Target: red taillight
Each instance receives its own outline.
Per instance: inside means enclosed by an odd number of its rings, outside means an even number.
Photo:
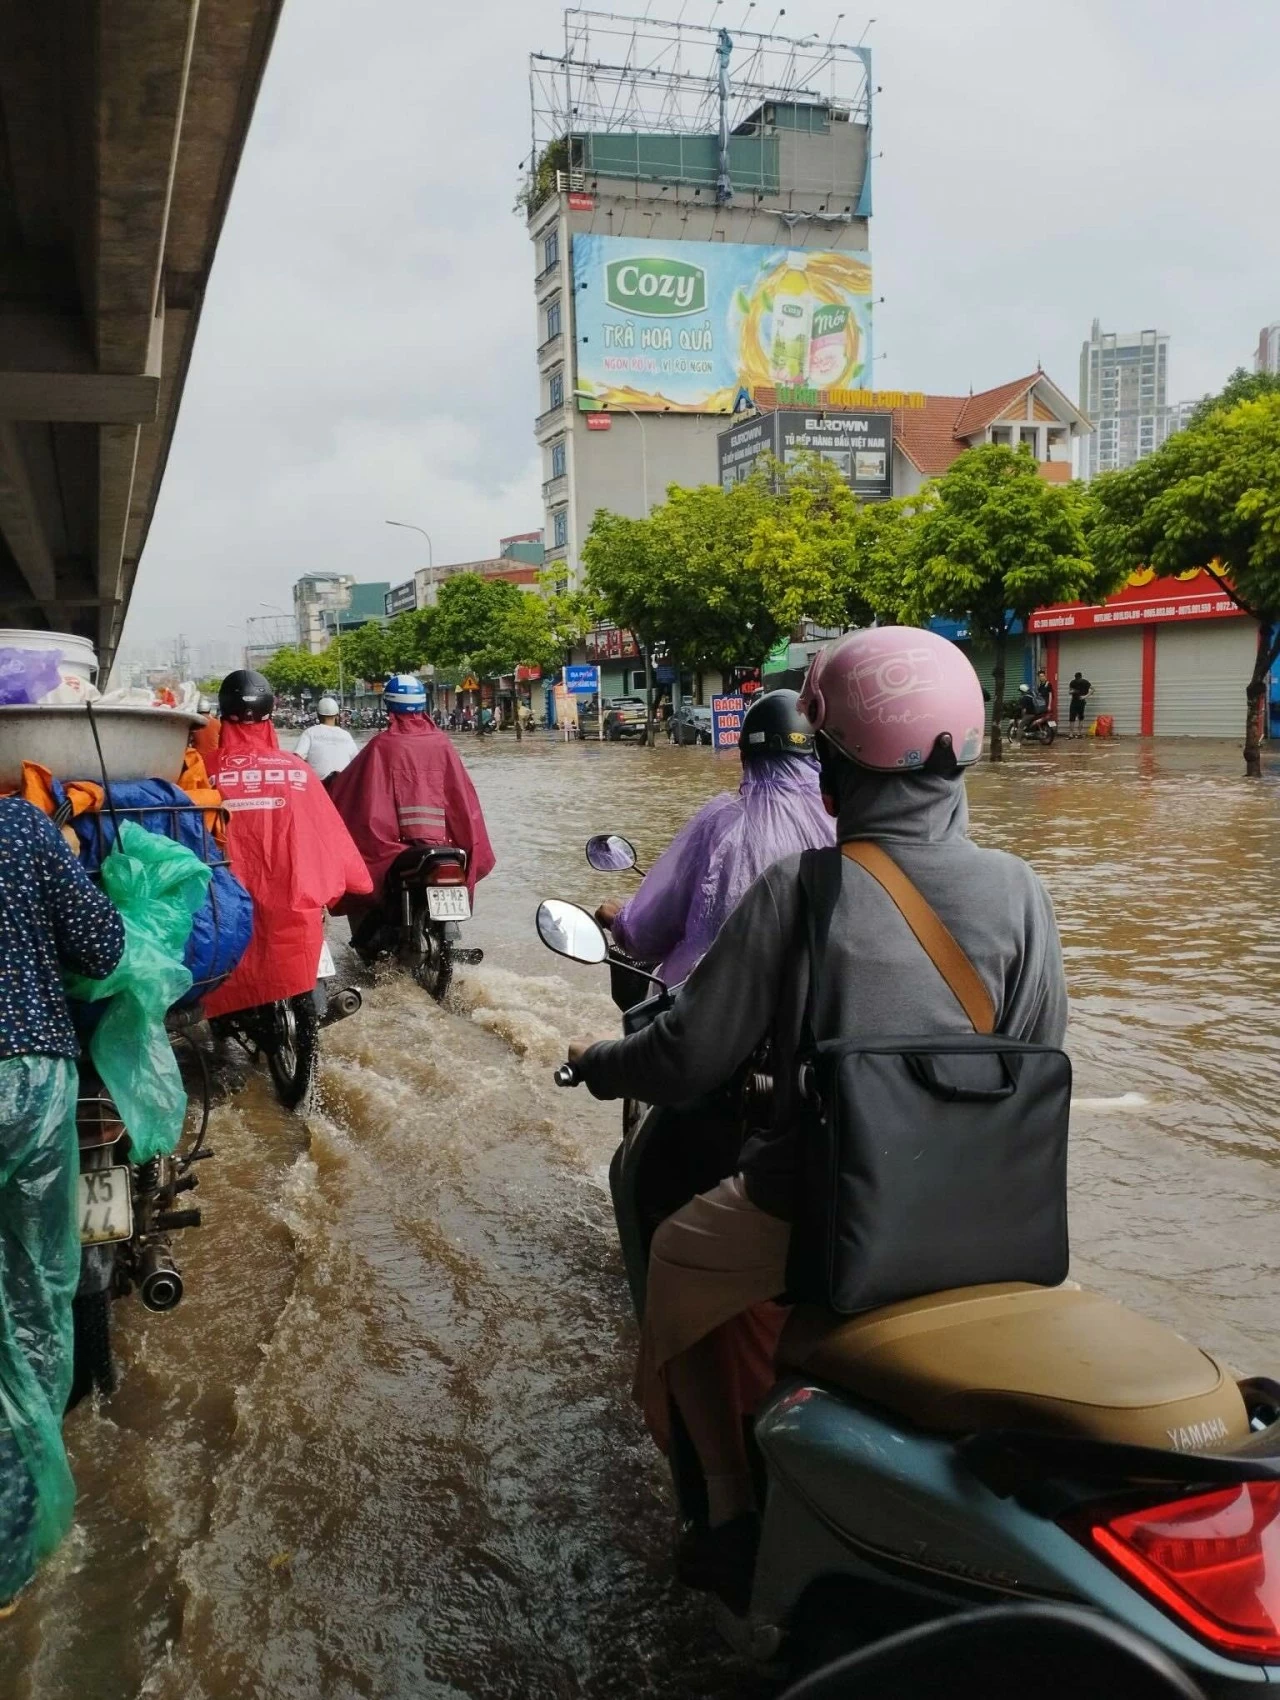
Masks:
[[[465,870],[462,863],[451,861],[434,864],[427,876],[429,884],[439,886],[461,885],[465,883]]]
[[[1280,1655],[1280,1479],[1245,1482],[1195,1497],[1119,1515],[1089,1528],[1090,1539],[1113,1563],[1195,1633],[1229,1656],[1264,1659]]]

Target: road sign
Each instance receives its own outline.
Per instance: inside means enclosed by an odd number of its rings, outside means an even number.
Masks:
[[[717,750],[737,747],[746,704],[742,695],[716,696],[711,699],[713,748]]]
[[[569,692],[575,695],[591,696],[596,694],[598,688],[599,676],[598,668],[594,665],[569,665],[564,670],[564,682]]]

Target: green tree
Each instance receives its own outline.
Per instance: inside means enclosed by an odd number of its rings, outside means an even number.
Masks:
[[[1171,437],[1156,453],[1126,469],[1100,478],[1091,487],[1090,544],[1095,557],[1115,583],[1143,565],[1163,576],[1217,564],[1225,574],[1222,588],[1259,623],[1260,636],[1255,663],[1245,689],[1246,713],[1243,751],[1247,776],[1261,776],[1259,736],[1267,675],[1280,653],[1280,390],[1273,389],[1224,409],[1209,408],[1198,423]]]
[[[322,654],[314,654],[295,646],[284,646],[260,666],[260,670],[269,681],[277,694],[296,695],[303,690],[317,692],[336,685],[336,659],[329,650]]]
[[[832,463],[812,455],[795,467],[772,466],[772,498],[754,520],[749,565],[760,574],[762,593],[782,630],[792,630],[807,618],[827,627],[862,626],[877,618],[896,621],[902,608],[904,556],[909,534],[909,509],[901,502],[859,503],[845,478]]]
[[[1205,396],[1193,412],[1190,423],[1194,427],[1202,424],[1214,413],[1227,411],[1245,400],[1255,400],[1280,392],[1280,374],[1265,372],[1252,372],[1238,366],[1218,394]]]
[[[635,634],[646,660],[647,739],[653,742],[652,650],[661,642],[675,664],[698,668],[761,663],[783,630],[768,601],[759,569],[750,560],[754,527],[774,499],[768,479],[763,473],[727,491],[715,486],[669,487],[666,500],[642,521],[599,510],[582,550],[588,585],[609,618]]]
[[[387,628],[380,622],[372,620],[356,629],[341,634],[334,639],[326,653],[334,656],[335,671],[337,653],[341,654],[344,675],[371,684],[386,677],[393,669],[391,662],[391,648],[387,636]]]
[[[1001,731],[1008,633],[1015,620],[1025,625],[1034,610],[1048,604],[1096,596],[1124,581],[1125,572],[1096,568],[1086,545],[1083,500],[1076,486],[1047,484],[1028,450],[988,444],[969,450],[927,488],[911,529],[904,602],[908,615],[922,623],[930,616],[968,617],[971,629],[990,635],[995,651],[991,760],[1002,758]]]

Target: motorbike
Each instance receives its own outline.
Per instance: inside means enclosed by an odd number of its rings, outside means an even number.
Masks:
[[[1237,1380],[1210,1356],[1163,1328],[1071,1283],[1051,1289],[1019,1284],[945,1291],[849,1318],[793,1306],[777,1351],[778,1380],[751,1422],[749,1440],[763,1512],[759,1549],[743,1592],[715,1600],[720,1630],[740,1653],[767,1663],[783,1658],[804,1669],[978,1604],[1065,1602],[1099,1614],[1149,1642],[1214,1695],[1244,1695],[1280,1678],[1280,1383],[1262,1378]],[[664,1217],[735,1171],[746,1131],[767,1124],[772,1087],[767,1057],[757,1056],[709,1098],[673,1109],[629,1104],[609,1177],[619,1241],[637,1318],[643,1316],[650,1240]],[[552,898],[539,906],[536,930],[546,946],[581,963],[610,964],[609,941],[585,909]],[[693,1447],[674,1409],[670,1465],[680,1520],[706,1526],[707,1488]],[[623,1015],[624,1032],[637,1032],[672,1006],[674,990],[663,987]],[[560,1087],[579,1085],[577,1070],[566,1062],[554,1072]]]
[[[91,1064],[81,1062],[76,1121],[79,1153],[78,1217],[81,1247],[81,1275],[73,1301],[74,1365],[68,1411],[95,1389],[108,1396],[116,1391],[117,1379],[111,1339],[110,1305],[136,1290],[143,1306],[156,1314],[174,1310],[184,1296],[185,1282],[173,1254],[173,1235],[201,1225],[200,1207],[179,1207],[178,1199],[199,1186],[195,1165],[215,1155],[206,1142],[211,1093],[207,1064],[190,1036],[201,1015],[196,1010],[174,1011],[169,1020],[171,1043],[187,1043],[202,1082],[199,1122],[193,1137],[173,1153],[139,1163],[132,1161],[128,1131],[116,1106]]]
[[[456,964],[476,965],[483,961],[483,950],[462,948],[460,923],[471,918],[471,899],[466,885],[467,853],[458,847],[417,845],[405,849],[388,871],[379,905],[360,925],[352,936],[353,949],[369,967],[381,957],[397,960],[437,1002],[445,1001]]]
[[[215,1037],[234,1039],[255,1063],[264,1058],[279,1102],[287,1109],[296,1109],[310,1098],[319,1064],[321,1029],[356,1013],[362,1006],[362,994],[353,986],[330,990],[327,983],[336,977],[336,966],[327,941],[323,942],[314,989],[289,998],[237,1011],[217,1018],[210,1024]]]
[[[1019,685],[1019,697],[1014,715],[1010,719],[1006,732],[1007,740],[1014,744],[1025,741],[1035,742],[1047,747],[1055,741],[1058,731],[1058,722],[1051,717],[1047,708],[1042,706],[1026,683]]]
[[[1128,1630],[1078,1608],[1056,1605],[986,1606],[903,1632],[811,1674],[784,1694],[781,1700],[904,1700],[986,1700],[989,1695],[1034,1696],[1040,1700],[1205,1700],[1204,1692],[1167,1655]]]

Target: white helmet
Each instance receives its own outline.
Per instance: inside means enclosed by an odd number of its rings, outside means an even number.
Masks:
[[[317,705],[317,713],[322,718],[338,716],[340,711],[338,701],[331,696],[327,695],[321,697]]]

